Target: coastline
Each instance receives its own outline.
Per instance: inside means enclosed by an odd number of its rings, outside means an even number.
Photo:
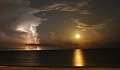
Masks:
[[[0,66],[0,70],[120,70],[120,67],[22,67],[8,66]]]

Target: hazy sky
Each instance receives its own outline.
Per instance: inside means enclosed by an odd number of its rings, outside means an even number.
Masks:
[[[13,44],[15,45],[29,43],[37,41],[38,43],[39,39],[41,43],[63,44],[75,44],[76,40],[75,35],[78,34],[81,36],[78,41],[81,46],[82,44],[82,48],[87,47],[112,47],[120,47],[119,42],[120,44],[120,13],[120,5],[120,1],[118,0],[0,0],[0,43],[1,47],[5,47],[8,45]]]

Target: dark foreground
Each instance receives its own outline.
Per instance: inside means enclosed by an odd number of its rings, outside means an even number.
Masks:
[[[0,70],[120,70],[120,68],[99,68],[101,67],[95,68],[62,68],[48,67],[0,67]]]

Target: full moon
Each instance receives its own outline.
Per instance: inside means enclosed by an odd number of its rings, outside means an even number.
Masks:
[[[78,34],[76,34],[76,38],[80,38],[80,35]]]

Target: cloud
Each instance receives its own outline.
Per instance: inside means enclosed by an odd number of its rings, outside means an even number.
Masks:
[[[42,11],[49,11],[53,10],[64,11],[76,11],[78,9],[74,7],[73,7],[68,4],[62,3],[52,3],[54,4],[46,5],[39,7],[39,10]]]
[[[96,30],[100,30],[104,28],[104,26],[108,25],[111,21],[110,19],[103,20],[102,19],[100,23],[99,20],[96,25],[95,21],[96,22],[95,20],[94,22],[91,26],[89,23],[81,22],[80,19],[73,19],[73,22],[77,24],[76,27],[77,28],[81,31],[89,31],[93,33],[95,37],[96,36],[99,40],[102,38],[101,34]]]
[[[85,6],[89,5],[88,4],[88,2],[86,0],[85,2],[77,3],[76,5],[80,7]]]
[[[79,14],[86,15],[93,14],[91,13],[87,10],[83,10],[79,12],[81,13]]]
[[[53,32],[49,32],[51,35],[50,39],[51,38],[52,39],[56,39],[55,33]]]
[[[53,3],[49,4],[45,5],[47,4],[41,6],[38,8],[36,8],[40,11],[38,12],[45,11],[54,11],[52,10],[57,11],[71,12],[77,12],[81,14],[86,15],[91,14],[88,9],[87,11],[86,9],[88,5],[89,7],[88,3],[89,1],[73,2],[71,1],[72,2],[67,1],[69,2],[62,1],[64,2]]]
[[[0,38],[4,38],[0,40],[5,42],[7,42],[3,40],[7,40],[10,41],[12,40],[17,42],[17,41],[26,43],[27,40],[29,40],[33,41],[35,38],[36,40],[36,38],[38,34],[37,35],[37,31],[36,27],[40,26],[38,25],[42,23],[42,21],[45,21],[45,19],[39,18],[34,16],[33,14],[37,12],[38,10],[29,7],[30,3],[29,1],[19,0],[4,0],[0,1],[0,10],[2,10],[2,12],[0,12],[0,16],[1,14],[0,19]]]
[[[104,20],[101,20],[101,22],[98,21],[97,25],[96,23],[94,23],[91,25],[88,23],[81,22],[80,19],[72,19],[75,24],[76,22],[77,26],[76,27],[82,30],[92,30],[103,29],[105,25],[109,24],[109,23],[112,21],[108,19]],[[94,22],[96,22],[95,20]]]
[[[65,7],[61,9],[59,10],[61,11],[77,11],[79,9],[72,7]]]
[[[80,19],[72,19],[75,24],[76,22],[77,26],[76,27],[82,30],[87,30],[91,28],[89,28],[90,26],[82,22],[80,22]]]

